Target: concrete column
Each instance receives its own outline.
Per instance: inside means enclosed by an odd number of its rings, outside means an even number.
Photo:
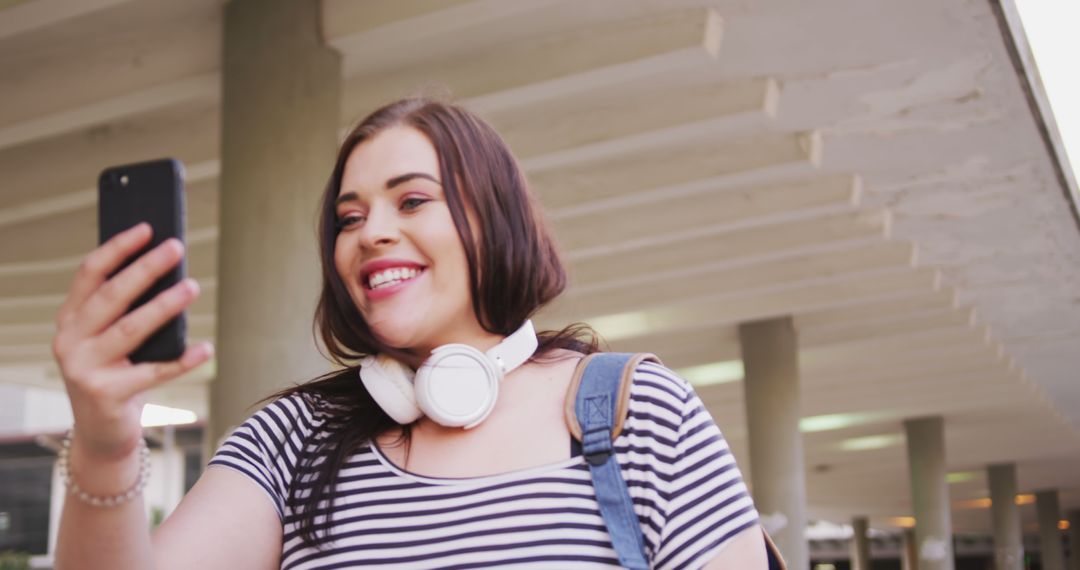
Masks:
[[[288,384],[307,380],[329,368],[313,342],[312,318],[320,283],[315,224],[319,197],[332,170],[337,145],[341,91],[341,56],[324,44],[320,34],[320,2],[313,0],[232,0],[225,5],[217,315],[217,376],[212,385],[208,445],[212,446],[251,413],[251,404]]]
[[[868,532],[869,528],[868,517],[855,517],[852,522],[853,533],[851,547],[852,552],[851,556],[852,566],[852,570],[871,570],[870,544]]]
[[[954,561],[951,528],[951,516],[946,479],[946,473],[943,417],[930,417],[905,420],[904,424],[906,433],[914,514],[916,520],[915,535],[920,570],[954,570]]]
[[[908,528],[903,530],[903,535],[901,555],[901,564],[902,570],[918,570],[918,562],[915,533],[914,528]]]
[[[790,568],[809,568],[809,555],[806,537],[806,502],[804,454],[799,422],[801,417],[796,335],[791,317],[741,324],[739,330],[745,374],[744,386],[750,451],[750,467],[753,498],[766,526]]]
[[[174,425],[167,425],[162,427],[162,451],[164,467],[163,474],[165,492],[163,496],[163,513],[165,517],[169,516],[179,503],[183,496],[183,484],[184,466],[182,450],[176,446],[176,429]]]
[[[1022,570],[1024,562],[1020,512],[1015,499],[1018,493],[1016,470],[1015,464],[1001,464],[988,466],[988,478],[992,505],[991,509],[994,533],[994,557],[996,570]]]
[[[1070,570],[1080,570],[1080,509],[1074,509],[1069,511],[1067,519],[1069,523],[1068,535],[1070,548],[1069,566]]]
[[[1036,493],[1036,508],[1039,527],[1042,568],[1044,570],[1066,570],[1061,532],[1058,527],[1058,523],[1061,517],[1057,490],[1044,490]]]
[[[67,489],[62,479],[58,467],[58,461],[54,463],[51,475],[49,519],[49,523],[47,549],[47,554],[51,557],[55,555],[60,520],[67,494]]]

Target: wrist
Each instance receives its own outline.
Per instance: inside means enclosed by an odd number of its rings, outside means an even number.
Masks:
[[[58,470],[68,492],[81,501],[97,507],[109,507],[129,502],[140,496],[148,481],[150,468],[149,450],[144,440],[140,437],[128,452],[104,455],[89,453],[85,446],[79,443],[79,439],[69,432],[58,455]]]

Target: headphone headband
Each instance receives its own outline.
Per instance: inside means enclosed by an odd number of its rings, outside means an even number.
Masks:
[[[520,328],[494,347],[488,350],[485,354],[499,369],[502,376],[524,364],[534,354],[539,345],[537,337],[531,320],[527,320]]]
[[[483,421],[493,409],[499,392],[499,385],[504,376],[528,361],[540,345],[531,321],[527,320],[518,330],[484,353],[469,345],[452,343],[436,348],[415,374],[408,367],[383,355],[366,357],[361,361],[360,376],[369,393],[389,415],[401,424],[411,423],[423,414],[444,426],[471,428]]]

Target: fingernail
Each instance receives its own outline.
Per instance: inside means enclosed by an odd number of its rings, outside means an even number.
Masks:
[[[170,238],[162,243],[156,248],[156,252],[161,256],[161,259],[166,261],[171,260],[175,257],[183,254],[183,244],[177,240]]]
[[[214,355],[213,344],[204,341],[193,346],[182,356],[182,362],[187,366],[194,366],[209,359]]]
[[[213,357],[214,352],[213,345],[208,342],[201,342],[194,347],[193,354],[192,356],[195,361],[204,361]]]

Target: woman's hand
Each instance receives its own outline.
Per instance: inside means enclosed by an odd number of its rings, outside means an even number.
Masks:
[[[198,284],[188,277],[129,314],[124,314],[128,307],[158,279],[176,265],[183,258],[183,244],[172,238],[141,257],[111,278],[106,278],[149,242],[152,232],[150,225],[143,223],[117,235],[85,257],[57,317],[57,331],[52,348],[62,374],[71,403],[76,425],[75,442],[84,458],[105,462],[119,460],[133,454],[142,435],[140,420],[145,391],[180,375],[207,361],[214,352],[209,342],[192,346],[176,361],[133,364],[126,357],[159,328],[179,314],[198,297]]]

